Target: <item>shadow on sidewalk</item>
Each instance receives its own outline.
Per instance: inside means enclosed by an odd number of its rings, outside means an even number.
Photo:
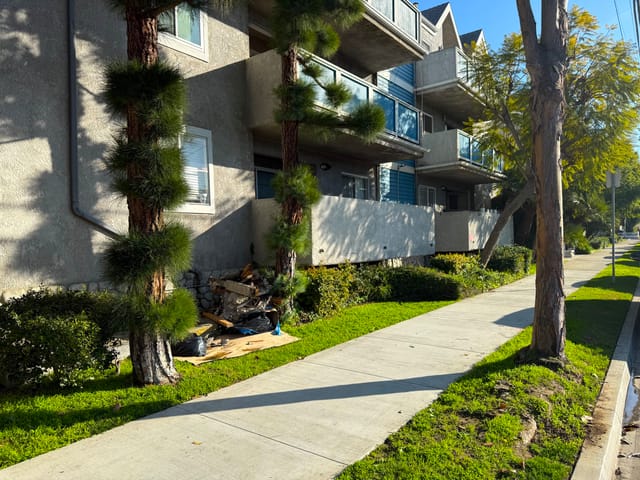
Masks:
[[[202,414],[226,411],[314,402],[319,401],[338,400],[347,398],[370,397],[385,395],[423,391],[432,391],[437,392],[462,376],[464,372],[436,375],[397,380],[383,380],[371,382],[348,384],[280,391],[237,397],[214,399],[209,400],[204,398],[183,404],[171,409],[155,414],[148,418],[192,414]]]
[[[533,308],[525,308],[527,309],[520,310],[504,316],[499,319],[495,321],[495,324],[519,328],[524,328],[528,326],[532,323],[534,310]]]

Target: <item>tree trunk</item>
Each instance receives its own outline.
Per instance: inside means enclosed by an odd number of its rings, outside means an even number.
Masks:
[[[567,0],[542,0],[542,20],[540,41],[537,39],[535,22],[529,1],[517,0],[528,70],[532,81],[532,100],[531,104],[534,171],[536,186],[536,209],[537,217],[536,248],[537,252],[536,293],[533,326],[533,336],[528,356],[539,359],[549,357],[564,359],[565,337],[565,312],[563,246],[563,221],[560,143],[562,132],[565,105],[564,88],[567,55],[566,46],[568,35]]]
[[[134,382],[141,385],[175,383],[180,377],[174,365],[168,339],[154,332],[149,332],[133,327],[129,334],[131,357],[133,366]],[[158,62],[157,35],[157,17],[142,14],[132,6],[126,11],[127,33],[127,52],[129,61],[137,61],[146,66],[150,66]],[[129,231],[147,235],[157,232],[164,226],[162,211],[156,208],[152,208],[139,198],[128,196],[127,201],[129,213]],[[140,142],[149,141],[149,133],[145,125],[140,120],[134,107],[130,105],[127,117],[127,135],[129,142]],[[162,303],[165,298],[165,276],[163,271],[155,271],[149,281],[144,292],[151,303]],[[131,165],[127,171],[128,180],[132,181],[146,177],[145,168],[140,165]]]
[[[525,185],[517,195],[508,202],[503,209],[481,253],[481,263],[485,268],[494,252],[500,237],[502,231],[512,216],[534,193],[534,184],[533,179],[529,179]]]
[[[131,358],[133,370],[133,376],[134,382],[138,385],[155,385],[174,384],[179,380],[180,376],[175,368],[169,342],[162,336],[157,333],[134,329],[129,334]]]
[[[298,151],[299,131],[299,125],[297,121],[285,119],[281,125],[281,145],[283,172],[285,176],[299,165]],[[282,70],[281,77],[283,87],[292,86],[297,80],[297,49],[292,46],[282,55],[281,66]],[[279,248],[276,253],[276,263],[275,267],[276,275],[282,274],[289,278],[294,277],[296,266],[297,256],[295,251],[284,248]],[[299,225],[303,219],[303,208],[294,197],[286,197],[282,205],[282,215],[288,225]],[[290,111],[289,105],[283,105],[281,109],[285,112]]]

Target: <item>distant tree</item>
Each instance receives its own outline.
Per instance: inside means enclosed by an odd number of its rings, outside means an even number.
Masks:
[[[600,33],[596,18],[585,11],[573,6],[569,16],[568,62],[564,89],[566,105],[561,145],[562,171],[563,183],[569,198],[564,210],[574,221],[585,213],[577,202],[591,197],[590,205],[597,206],[603,189],[605,173],[631,161],[635,155],[629,155],[629,138],[638,122],[637,110],[640,97],[640,70],[633,56],[632,45],[614,40],[610,32]],[[481,131],[484,145],[498,150],[506,160],[507,181],[500,186],[507,203],[482,253],[482,262],[487,263],[497,243],[501,231],[511,216],[528,200],[534,198],[534,172],[532,168],[531,125],[528,116],[531,82],[527,72],[521,35],[513,34],[506,37],[502,46],[497,52],[478,52],[472,57],[478,87],[486,103],[485,115],[489,122],[475,125]]]
[[[327,139],[340,129],[347,129],[369,142],[385,127],[384,111],[376,105],[364,103],[347,113],[338,110],[351,99],[351,93],[342,83],[323,82],[321,67],[313,60],[311,53],[328,59],[339,49],[340,41],[337,30],[347,28],[360,20],[364,11],[363,1],[359,0],[301,2],[297,0],[275,0],[272,18],[274,43],[277,51],[281,56],[281,86],[276,90],[280,101],[275,115],[281,126],[282,171],[276,185],[276,198],[281,205],[281,215],[277,221],[273,237],[273,245],[276,249],[276,273],[284,283],[294,280],[296,270],[297,252],[304,251],[308,241],[309,227],[309,208],[320,198],[314,175],[299,161],[299,132],[301,127],[313,129],[315,133]],[[320,89],[329,108],[318,109],[316,93]],[[299,76],[299,65],[304,77]]]

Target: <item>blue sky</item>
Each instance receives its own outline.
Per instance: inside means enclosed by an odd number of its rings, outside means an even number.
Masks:
[[[498,49],[505,35],[512,32],[519,31],[519,23],[517,13],[516,0],[450,0],[455,20],[460,34],[476,30],[482,28],[492,49]],[[585,9],[597,17],[600,25],[618,24],[615,6],[617,4],[624,40],[635,42],[635,30],[633,24],[633,13],[631,0],[607,0],[569,0],[569,6],[575,4]],[[443,0],[421,0],[419,4],[421,9],[427,9],[445,2]],[[537,20],[539,21],[540,7],[540,0],[532,0],[532,7]],[[621,33],[619,28],[615,34],[616,38],[620,38]]]

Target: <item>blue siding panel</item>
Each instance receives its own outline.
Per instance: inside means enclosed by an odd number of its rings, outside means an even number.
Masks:
[[[393,202],[407,204],[416,204],[415,185],[415,174],[387,168],[380,168],[380,197],[381,201]]]
[[[383,77],[379,76],[378,79],[378,87],[384,91],[409,104],[415,107],[415,97],[412,91],[407,90],[393,82]]]
[[[393,68],[391,71],[391,81],[398,79],[407,83],[412,86],[415,85],[415,66],[413,63],[409,63]]]

